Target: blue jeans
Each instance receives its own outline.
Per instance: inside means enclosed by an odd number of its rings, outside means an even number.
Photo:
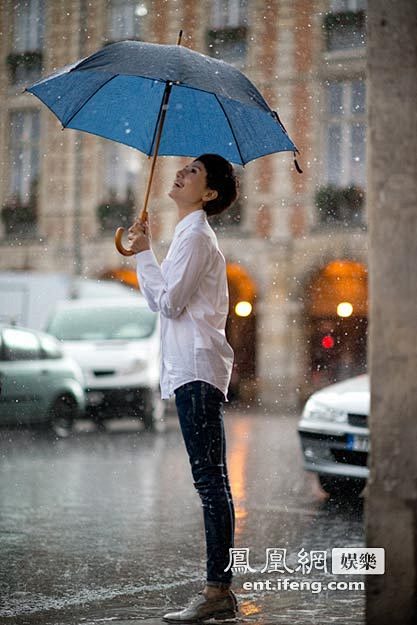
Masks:
[[[211,384],[201,381],[193,381],[182,386],[175,390],[175,400],[181,429],[188,454],[195,486],[200,496],[203,509],[206,542],[207,564],[207,585],[223,587],[230,585],[232,577],[232,570],[224,571],[229,565],[229,549],[233,547],[235,519],[234,507],[227,472],[225,435],[223,421],[223,406],[224,396],[222,392]]]

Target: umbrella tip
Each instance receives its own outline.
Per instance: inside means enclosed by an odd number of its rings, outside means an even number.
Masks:
[[[300,166],[297,160],[296,156],[296,152],[294,152],[293,155],[294,160],[294,164],[296,171],[300,174],[304,173]],[[298,153],[298,150],[297,151]]]

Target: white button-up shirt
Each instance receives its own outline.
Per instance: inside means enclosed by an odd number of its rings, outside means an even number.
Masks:
[[[201,209],[189,214],[178,222],[166,259],[159,265],[152,250],[146,250],[137,254],[137,274],[141,290],[151,310],[160,312],[161,324],[161,399],[167,399],[173,394],[175,389],[188,382],[199,380],[207,382],[221,390],[226,398],[232,370],[234,353],[226,338],[225,331],[229,302],[225,259],[218,246],[217,237],[208,222],[205,212]]]

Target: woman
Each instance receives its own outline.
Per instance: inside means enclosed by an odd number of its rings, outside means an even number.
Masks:
[[[169,195],[176,203],[178,210],[178,222],[166,259],[159,265],[151,249],[148,224],[135,223],[129,230],[130,247],[136,253],[138,278],[142,292],[152,310],[161,313],[161,386],[162,398],[166,399],[174,394],[181,429],[188,454],[195,486],[200,496],[203,508],[207,556],[207,580],[203,591],[182,611],[166,614],[164,620],[171,623],[186,623],[213,617],[232,618],[237,614],[237,600],[230,588],[232,576],[229,566],[229,550],[233,547],[235,516],[227,472],[223,418],[223,404],[227,397],[233,362],[233,351],[226,339],[225,328],[228,311],[228,294],[225,260],[218,246],[216,235],[208,223],[207,217],[221,213],[229,207],[237,197],[238,184],[231,164],[220,156],[205,153],[178,171]]]

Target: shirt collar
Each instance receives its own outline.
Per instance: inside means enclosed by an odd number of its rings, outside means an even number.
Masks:
[[[196,223],[203,223],[207,220],[205,211],[203,209],[199,209],[190,213],[181,219],[177,224],[174,232],[174,236],[178,236],[182,232],[193,224]]]

